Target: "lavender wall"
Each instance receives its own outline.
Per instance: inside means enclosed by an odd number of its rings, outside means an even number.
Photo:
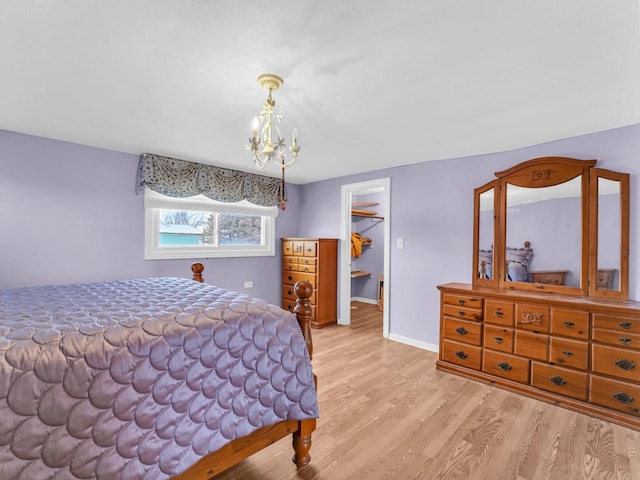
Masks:
[[[155,276],[172,276],[189,277],[192,260],[144,260],[144,218],[143,197],[134,193],[138,160],[137,156],[25,135],[0,130],[0,287],[10,287],[56,283],[68,283]],[[280,275],[280,236],[299,236],[298,219],[300,215],[299,199],[301,186],[291,185],[288,189],[289,202],[285,211],[280,213],[276,222],[276,241],[277,253],[275,257],[234,258],[204,260],[206,281],[225,288],[245,292],[279,305],[281,296]],[[245,279],[254,281],[254,289],[243,289]]]
[[[599,159],[599,167],[631,173],[631,207],[630,298],[640,300],[640,263],[637,249],[640,239],[638,216],[640,209],[638,178],[640,171],[640,124],[628,127],[564,140],[508,152],[417,164],[297,186],[290,186],[288,209],[277,218],[276,236],[340,237],[340,185],[387,177],[391,177],[391,204],[385,207],[385,221],[391,222],[391,274],[385,285],[386,300],[390,306],[391,334],[437,345],[439,329],[439,297],[436,285],[453,281],[470,282],[472,274],[473,189],[494,178],[494,173],[531,158],[553,155]],[[142,198],[134,193],[137,156],[0,131],[0,287],[168,275],[188,277],[190,260],[148,261],[143,260],[144,231]],[[217,259],[205,260],[207,282],[241,291],[278,303],[280,295],[280,244],[277,257]],[[254,280],[255,289],[245,290],[242,285],[245,280]],[[395,240],[404,237],[404,250],[395,249]],[[61,233],[70,231],[74,234],[66,239]]]
[[[586,159],[597,158],[599,167],[631,173],[630,298],[640,300],[640,265],[637,246],[640,240],[639,222],[635,221],[640,210],[638,178],[640,171],[640,124],[628,127],[577,137],[507,152],[441,161],[426,162],[303,185],[301,209],[305,214],[301,221],[301,231],[306,236],[340,236],[340,197],[341,185],[387,177],[391,177],[391,201],[386,220],[391,222],[391,234],[390,279],[385,282],[385,294],[390,306],[390,330],[392,334],[431,344],[437,344],[439,332],[439,293],[436,285],[453,281],[470,283],[472,276],[473,189],[493,179],[494,173],[531,158],[555,155]],[[395,249],[395,239],[399,237],[404,237],[404,250]]]

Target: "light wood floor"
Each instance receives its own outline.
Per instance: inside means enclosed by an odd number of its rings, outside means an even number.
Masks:
[[[640,479],[640,432],[619,426],[470,380],[434,370],[437,354],[381,338],[382,320],[374,305],[354,303],[351,326],[334,326],[314,331],[314,369],[318,376],[319,386],[320,419],[313,440],[311,464],[297,472],[290,459],[293,451],[287,438],[252,456],[215,479],[270,480],[302,479],[347,480],[355,479],[424,480],[456,479],[491,480],[534,480]]]

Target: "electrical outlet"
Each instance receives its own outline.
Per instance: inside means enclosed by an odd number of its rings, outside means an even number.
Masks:
[[[404,247],[404,239],[402,238],[397,238],[397,249],[403,249]]]
[[[244,283],[244,287],[247,288],[253,288],[253,281],[245,281]]]

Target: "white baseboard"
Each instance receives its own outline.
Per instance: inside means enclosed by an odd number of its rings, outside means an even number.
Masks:
[[[390,334],[388,339],[412,346],[433,352],[439,353],[439,347],[438,345],[413,339],[413,338],[406,337],[394,334]]]
[[[376,300],[360,297],[351,297],[351,301],[355,301],[371,304],[377,305],[377,301]]]

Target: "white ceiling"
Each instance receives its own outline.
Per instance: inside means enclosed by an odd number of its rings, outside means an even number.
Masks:
[[[256,172],[245,149],[253,116],[258,112],[268,93],[255,82],[260,73],[275,73],[285,78],[284,86],[274,93],[286,137],[296,125],[302,147],[299,159],[286,171],[289,182],[303,183],[399,165],[507,150],[640,122],[640,1],[632,0],[211,0],[0,0],[0,129],[30,134],[136,154],[148,152]],[[280,172],[271,165],[261,173],[277,176]]]

